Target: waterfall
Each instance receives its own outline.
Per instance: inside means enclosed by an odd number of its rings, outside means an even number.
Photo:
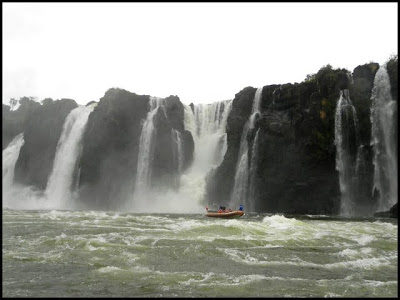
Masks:
[[[248,145],[247,136],[250,130],[254,129],[257,116],[259,116],[260,112],[260,104],[262,96],[263,87],[257,89],[253,101],[252,112],[249,118],[246,122],[243,128],[238,155],[238,160],[237,162],[233,190],[231,196],[230,207],[237,207],[241,204],[245,203],[245,207],[250,210],[254,208],[255,204],[253,199],[249,199],[249,185],[254,187],[254,183],[248,183],[255,178],[250,175],[251,167],[249,164],[249,150]],[[257,145],[258,139],[253,141],[253,150]],[[255,168],[253,165],[253,171]]]
[[[357,152],[358,146],[358,121],[356,111],[350,99],[348,90],[340,91],[340,96],[336,106],[335,119],[335,134],[336,156],[336,169],[339,173],[339,181],[341,196],[341,200],[340,215],[352,216],[356,214],[355,199],[358,184],[356,169],[357,162],[360,162],[360,156]]]
[[[181,132],[175,129],[171,129],[171,137],[173,142],[172,145],[173,160],[174,164],[176,167],[176,174],[172,174],[170,175],[175,176],[175,187],[179,187],[180,181],[180,174],[182,173],[184,162],[183,141],[182,142]]]
[[[3,168],[3,187],[2,191],[3,201],[3,208],[20,209],[26,210],[33,209],[44,209],[55,208],[51,204],[47,203],[43,197],[43,192],[38,190],[31,186],[26,186],[19,184],[14,181],[14,173],[16,162],[19,156],[21,148],[24,144],[24,140],[23,133],[16,136],[3,151],[2,170]]]
[[[136,206],[136,211],[146,211],[188,213],[201,213],[204,209],[202,202],[204,199],[206,184],[206,174],[221,163],[226,151],[226,125],[228,116],[231,109],[231,100],[207,104],[194,105],[194,113],[189,106],[184,105],[184,128],[192,133],[194,144],[194,148],[193,161],[190,167],[182,172],[183,159],[184,157],[181,132],[173,130],[171,135],[175,143],[174,155],[178,160],[178,167],[180,172],[179,185],[179,189],[173,189],[165,190],[161,193],[156,191],[148,190],[146,195],[151,198],[151,203],[142,203]]]
[[[172,129],[174,139],[175,143],[175,147],[174,152],[176,157],[178,173],[179,174],[181,173],[183,168],[184,158],[183,146],[182,141],[181,134],[178,130]]]
[[[23,133],[21,133],[16,136],[2,152],[2,173],[3,193],[10,189],[13,183],[15,166],[17,160],[20,152],[20,150],[24,143]]]
[[[383,211],[388,210],[398,201],[397,170],[397,121],[396,117],[397,111],[397,102],[392,99],[390,82],[388,73],[385,64],[379,68],[375,76],[371,99],[371,143],[374,152],[373,163],[374,167],[373,194],[377,196],[377,211]]]
[[[228,116],[231,110],[232,100],[217,102],[209,104],[199,104],[194,106],[194,117],[195,127],[192,133],[195,144],[195,149],[193,165],[193,169],[201,169],[204,173],[208,172],[211,168],[219,165],[222,161],[226,151],[226,125]],[[192,119],[190,116],[189,120],[184,122],[191,127]]]
[[[81,151],[81,142],[86,124],[87,124],[88,118],[94,107],[94,105],[88,106],[80,106],[72,110],[68,115],[65,120],[60,138],[57,145],[53,168],[48,180],[45,193],[46,198],[48,199],[58,208],[66,209],[70,206],[72,199],[72,195],[71,191],[76,163]]]
[[[249,193],[248,195],[249,199],[248,204],[248,208],[246,208],[250,211],[255,211],[255,205],[257,194],[257,189],[256,191],[257,186],[256,184],[257,172],[256,174],[258,163],[257,165],[258,159],[258,147],[259,133],[260,129],[258,129],[255,136],[252,149],[251,152],[250,171],[249,186]]]
[[[189,203],[195,207],[200,211],[203,209],[200,204],[204,199],[206,184],[206,176],[210,170],[217,167],[222,161],[226,151],[226,127],[228,116],[231,110],[232,101],[230,100],[206,104],[199,104],[194,106],[194,114],[188,106],[184,110],[188,112],[185,116],[185,129],[190,130],[193,136],[195,147],[193,161],[191,166],[181,177],[181,185],[179,193],[188,199]]]
[[[136,180],[135,185],[135,194],[143,192],[147,190],[150,185],[151,173],[151,160],[153,155],[154,149],[154,141],[155,133],[154,118],[162,102],[162,99],[153,97],[150,97],[150,109],[143,124],[140,137],[138,157],[137,168]]]
[[[190,131],[194,139],[197,135],[196,133],[197,129],[196,128],[196,120],[195,122],[194,114],[190,106],[186,105],[184,105],[184,129]]]

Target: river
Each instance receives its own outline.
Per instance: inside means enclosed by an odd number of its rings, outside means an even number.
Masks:
[[[28,210],[3,209],[3,297],[186,297],[396,297],[398,288],[398,228],[397,219],[353,219],[322,216],[291,216],[260,214],[247,214],[239,219],[212,219],[200,214],[140,214],[94,211]]]

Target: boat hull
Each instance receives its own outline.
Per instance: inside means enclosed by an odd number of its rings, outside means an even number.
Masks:
[[[210,212],[206,213],[207,218],[208,217],[223,218],[231,218],[240,217],[244,215],[244,211],[233,211],[231,212],[220,212],[222,213],[216,212]]]

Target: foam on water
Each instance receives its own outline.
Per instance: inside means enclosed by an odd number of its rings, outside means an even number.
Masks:
[[[366,291],[372,296],[390,295],[395,296],[397,275],[397,224],[392,222],[389,227],[385,222],[325,220],[300,220],[279,215],[250,217],[228,220],[210,219],[200,215],[193,216],[134,214],[88,211],[19,211],[5,210],[3,214],[3,256],[4,274],[3,289],[6,295],[17,291],[18,279],[28,282],[33,276],[40,277],[43,284],[59,285],[65,282],[85,281],[85,285],[74,285],[81,294],[90,295],[91,282],[95,282],[111,291],[118,285],[118,292],[104,292],[106,296],[152,296],[275,296],[285,294],[292,296],[322,296],[332,293],[342,296],[362,296]],[[40,290],[33,284],[27,288],[29,295],[50,295],[50,290]],[[24,264],[31,264],[31,273],[24,272]],[[68,289],[62,289],[61,296],[68,296]],[[320,238],[316,238],[319,232],[325,232]]]

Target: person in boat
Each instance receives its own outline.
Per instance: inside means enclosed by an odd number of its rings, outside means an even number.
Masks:
[[[243,206],[244,205],[240,204],[239,209],[239,211],[243,211]]]
[[[232,212],[232,210],[233,209],[229,208],[227,210],[225,206],[220,206],[218,212],[221,213],[225,213]]]

